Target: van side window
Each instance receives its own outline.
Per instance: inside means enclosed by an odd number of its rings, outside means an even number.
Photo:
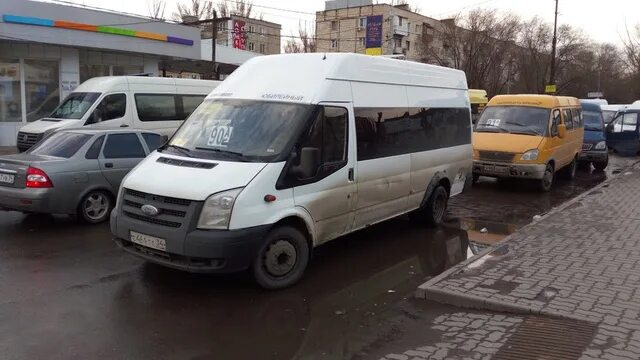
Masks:
[[[563,120],[567,130],[569,130],[573,129],[573,116],[570,109],[564,109],[562,110],[563,114]]]
[[[181,118],[186,119],[204,100],[206,96],[204,95],[181,95],[182,105],[182,113]]]
[[[105,136],[103,135],[96,139],[87,152],[85,156],[86,159],[98,159],[102,145],[104,141]]]
[[[584,126],[584,121],[582,111],[579,109],[573,109],[572,114],[573,112],[573,117],[574,127],[579,128],[585,127]]]
[[[181,120],[178,114],[177,100],[175,94],[135,94],[134,96],[139,119],[142,121],[172,121]]]
[[[336,107],[325,106],[314,122],[308,135],[306,141],[304,141],[302,147],[314,147],[321,150],[321,163],[326,164],[346,161],[347,151],[347,134],[348,114],[347,109]]]
[[[120,133],[118,134],[111,134],[108,136],[104,147],[103,154],[106,159],[133,158],[144,158],[146,155],[139,138],[136,133]]]
[[[88,124],[92,124],[115,119],[121,118],[125,115],[126,111],[126,94],[112,94],[104,97],[104,98],[98,105],[93,112],[88,121]]]

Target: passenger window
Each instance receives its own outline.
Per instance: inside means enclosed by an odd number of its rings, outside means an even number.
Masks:
[[[145,141],[150,152],[154,151],[162,145],[162,138],[161,136],[157,134],[147,133],[142,133],[142,136]]]
[[[142,145],[136,133],[124,133],[122,134],[110,134],[107,138],[103,152],[104,157],[108,159],[131,158],[144,158],[146,155]]]
[[[621,114],[612,120],[610,124],[607,126],[607,130],[610,132],[614,133],[618,133],[622,132],[622,127],[623,115]]]
[[[582,111],[578,109],[575,109],[572,111],[573,115],[573,119],[574,127],[576,128],[580,128],[584,127],[584,122],[583,118]]]
[[[551,129],[551,136],[558,136],[558,126],[560,123],[561,113],[559,109],[554,109],[553,111],[553,115]]]
[[[637,126],[638,114],[636,113],[625,113],[624,115],[623,113],[622,130],[624,132],[634,132],[637,130]]]
[[[111,95],[107,95],[100,103],[93,112],[87,121],[87,125],[111,120],[121,118],[125,115],[126,111],[126,94],[113,94]]]
[[[204,101],[205,97],[204,95],[181,95],[182,103],[182,114],[181,119],[184,120]]]
[[[563,120],[567,130],[569,130],[573,129],[573,117],[570,109],[563,109]]]
[[[135,94],[135,100],[138,117],[141,121],[171,121],[184,120],[183,116],[178,113],[177,96],[172,94]]]
[[[302,147],[313,147],[321,150],[321,160],[322,164],[332,163],[346,161],[347,149],[347,135],[348,113],[346,109],[342,108],[325,106],[316,119],[313,124],[306,141],[303,143]]]
[[[98,159],[102,145],[104,141],[105,136],[103,135],[96,139],[87,152],[85,156],[86,159]]]

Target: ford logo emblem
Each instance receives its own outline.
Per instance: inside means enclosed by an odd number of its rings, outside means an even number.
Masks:
[[[159,209],[154,206],[150,205],[146,204],[148,205],[143,205],[141,208],[141,210],[145,215],[153,217],[157,216],[159,213]]]

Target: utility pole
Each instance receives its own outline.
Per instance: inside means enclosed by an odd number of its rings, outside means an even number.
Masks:
[[[557,30],[558,8],[558,0],[555,0],[555,11],[554,30],[552,42],[551,66],[550,71],[550,79],[549,84],[554,86],[555,82],[555,68],[556,54],[557,34]]]
[[[213,80],[219,80],[219,75],[216,66],[216,48],[218,28],[217,13],[216,9],[212,9],[212,65]]]

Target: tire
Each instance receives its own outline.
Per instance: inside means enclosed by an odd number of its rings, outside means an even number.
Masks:
[[[601,162],[593,162],[593,167],[594,165],[595,170],[601,172],[605,170],[608,165],[609,158],[608,157],[608,153],[607,156],[605,160]]]
[[[447,191],[442,185],[438,185],[432,192],[423,209],[424,217],[425,221],[428,226],[433,227],[440,225],[443,221],[447,210],[448,202],[449,195]]]
[[[268,290],[274,290],[288,287],[296,283],[303,275],[308,263],[310,250],[306,237],[296,228],[289,226],[281,226],[273,229],[266,235],[264,243],[254,261],[252,267],[254,277],[259,286]]]
[[[104,191],[98,190],[87,193],[81,200],[77,210],[79,220],[85,223],[94,224],[103,222],[109,219],[111,211],[114,205],[111,195]]]
[[[575,178],[577,165],[577,158],[574,158],[572,162],[567,166],[563,169],[561,171],[562,178],[566,180],[572,180]]]
[[[545,170],[544,176],[543,177],[539,182],[539,186],[540,190],[546,192],[550,191],[554,182],[555,174],[553,166],[551,164],[547,164]]]
[[[472,176],[472,184],[476,184],[478,182],[480,175],[475,173],[473,173]]]

